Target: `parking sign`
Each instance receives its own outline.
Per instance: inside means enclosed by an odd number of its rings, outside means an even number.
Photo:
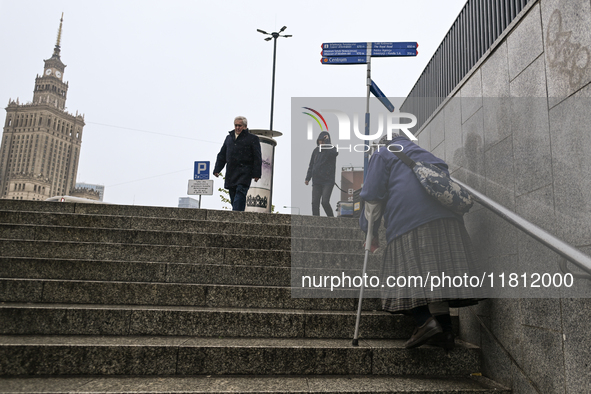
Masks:
[[[209,178],[209,174],[210,162],[208,161],[201,162],[197,161],[195,161],[194,172],[194,180],[208,180]]]

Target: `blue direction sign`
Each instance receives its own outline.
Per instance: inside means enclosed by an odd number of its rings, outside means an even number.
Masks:
[[[370,92],[381,102],[390,112],[394,112],[395,108],[394,106],[379,88],[372,79],[371,81]]]
[[[194,164],[194,180],[208,180],[209,178],[209,174],[210,162],[208,161],[201,162],[195,161]]]
[[[336,50],[365,49],[370,45],[374,48],[387,49],[399,48],[400,49],[404,48],[409,49],[418,49],[418,42],[359,42],[357,43],[322,43],[322,50]]]
[[[368,52],[372,57],[384,57],[407,56],[415,56],[419,53],[416,49],[396,48],[378,48],[370,47],[372,48],[356,49],[331,49],[323,50],[320,54],[324,57],[338,57],[367,56]]]
[[[355,48],[351,49],[323,49],[321,53],[322,56],[330,57],[331,56],[337,56],[341,57],[346,56],[366,56],[368,52],[366,48]]]
[[[323,43],[321,55],[324,57],[320,60],[324,64],[365,64],[369,62],[369,57],[387,57],[410,56],[417,56],[418,43],[414,42],[361,42],[357,43]],[[363,60],[363,56],[368,59]]]
[[[324,64],[367,64],[369,61],[369,56],[351,56],[347,57],[321,57],[321,63]]]
[[[372,48],[371,51],[371,57],[385,57],[408,56],[417,56],[418,52],[416,49],[395,49],[397,48],[388,49]]]

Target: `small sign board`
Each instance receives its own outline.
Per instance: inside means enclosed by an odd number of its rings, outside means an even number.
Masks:
[[[188,190],[187,195],[213,195],[214,180],[205,179],[201,180],[189,180],[188,186]]]
[[[353,56],[349,57],[321,57],[321,64],[332,64],[330,65],[339,64],[367,64],[369,61],[369,56]]]
[[[321,55],[324,57],[340,57],[363,56],[367,56],[368,52],[372,57],[387,57],[410,56],[416,56],[418,53],[416,49],[396,48],[388,48],[384,49],[378,48],[370,48],[368,49],[326,50],[321,51]]]
[[[355,43],[322,43],[322,50],[341,50],[364,49],[371,48],[390,49],[395,48],[418,49],[418,42],[357,42]]]
[[[209,174],[210,162],[208,161],[201,162],[197,161],[195,161],[194,166],[194,180],[208,180],[209,178]]]
[[[412,56],[417,56],[418,52],[416,49],[399,49],[397,48],[389,49],[371,48],[371,57],[389,57]]]

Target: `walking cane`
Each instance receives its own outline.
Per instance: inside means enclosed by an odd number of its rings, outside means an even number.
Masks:
[[[352,343],[353,346],[358,346],[358,340],[360,317],[361,313],[363,296],[364,288],[364,282],[369,254],[371,246],[373,234],[373,213],[374,209],[379,212],[379,205],[366,202],[364,206],[365,213],[365,217],[368,218],[368,227],[366,239],[365,244],[365,254],[362,274],[362,278],[358,306],[355,329],[354,337]]]

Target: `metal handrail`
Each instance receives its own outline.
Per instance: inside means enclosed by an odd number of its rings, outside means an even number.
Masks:
[[[591,279],[591,257],[583,253],[574,247],[559,239],[496,202],[467,185],[461,182],[456,179],[452,178],[457,183],[468,190],[472,195],[474,200],[482,205],[503,219],[543,244],[557,253],[565,259],[571,262],[589,274],[590,275],[580,274],[573,274],[573,276],[586,279]],[[562,260],[559,265],[563,273],[566,269],[566,261]]]

